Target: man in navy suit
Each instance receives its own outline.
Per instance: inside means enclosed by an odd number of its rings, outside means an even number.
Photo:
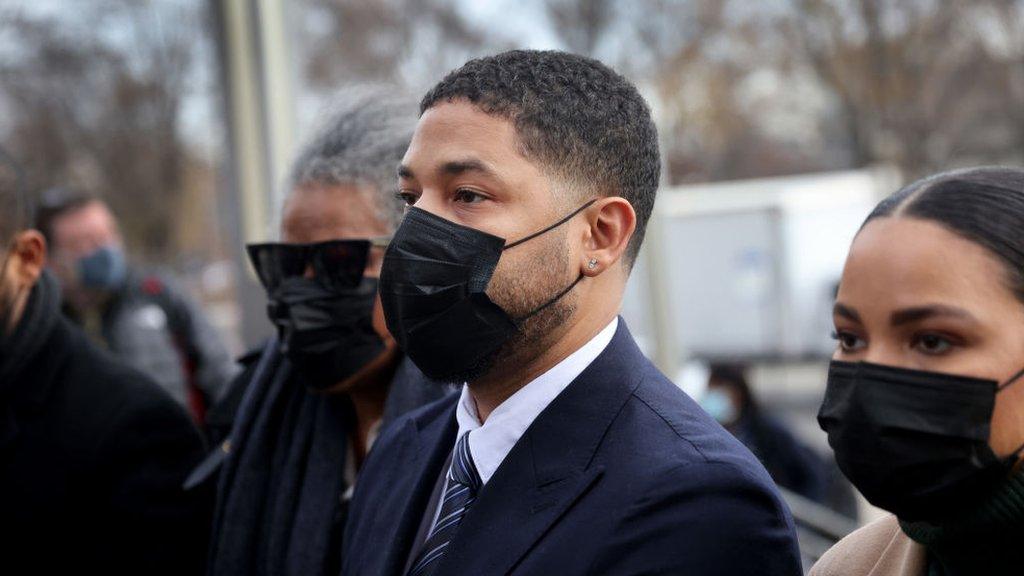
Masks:
[[[461,391],[399,419],[380,437],[359,478],[345,534],[342,573],[352,576],[687,574],[691,575],[799,575],[801,570],[792,521],[766,472],[749,453],[643,356],[617,312],[653,206],[660,169],[656,132],[647,106],[630,82],[597,61],[561,52],[514,51],[467,62],[424,96],[417,131],[399,169],[401,196],[411,205],[385,256],[379,287],[388,328],[412,360],[429,376],[465,384]]]

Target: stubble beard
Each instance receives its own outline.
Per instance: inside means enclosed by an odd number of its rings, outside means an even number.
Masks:
[[[502,375],[521,371],[550,347],[575,312],[578,299],[572,289],[553,302],[551,300],[566,290],[577,278],[569,278],[570,258],[565,242],[566,233],[553,234],[548,247],[533,258],[520,261],[515,267],[505,272],[502,278],[493,278],[487,292],[493,302],[502,308],[519,326],[513,336],[494,352],[450,380],[456,383],[468,382],[484,384],[505,379]]]

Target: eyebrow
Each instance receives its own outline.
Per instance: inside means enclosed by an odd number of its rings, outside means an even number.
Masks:
[[[441,171],[446,174],[451,176],[458,175],[468,172],[479,172],[487,175],[494,176],[495,174],[493,170],[480,160],[472,159],[452,161],[444,163],[441,167]]]
[[[861,317],[857,311],[846,305],[838,302],[834,304],[833,310],[833,314],[840,316],[859,323],[862,323]]]
[[[973,314],[964,309],[952,306],[936,304],[903,309],[893,312],[890,317],[890,324],[895,327],[934,317],[949,317],[960,318],[974,322],[978,321]],[[832,310],[834,314],[862,324],[862,319],[857,311],[851,307],[837,302]]]
[[[894,326],[898,326],[933,317],[950,317],[959,318],[971,321],[976,321],[976,319],[971,313],[964,309],[952,306],[944,305],[928,305],[917,307],[909,308],[893,312],[890,318],[890,323]]]
[[[496,173],[487,165],[481,161],[476,159],[452,160],[441,165],[440,172],[450,176],[459,175],[468,172],[478,172],[490,176],[496,177]],[[398,167],[398,176],[401,178],[412,179],[416,177],[409,166],[403,164]]]

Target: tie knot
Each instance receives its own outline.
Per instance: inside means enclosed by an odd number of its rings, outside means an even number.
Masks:
[[[467,432],[460,437],[457,442],[454,451],[451,466],[449,472],[449,480],[469,487],[475,492],[481,487],[482,481],[474,463],[469,447],[468,439],[471,433]]]

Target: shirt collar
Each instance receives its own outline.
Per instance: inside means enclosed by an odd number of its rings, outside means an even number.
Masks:
[[[618,321],[617,316],[591,340],[550,369],[513,394],[495,409],[484,424],[480,423],[475,404],[466,385],[463,386],[456,410],[459,437],[470,431],[474,432],[469,439],[470,452],[482,480],[486,484],[513,447],[540,413],[605,350],[616,332]]]

